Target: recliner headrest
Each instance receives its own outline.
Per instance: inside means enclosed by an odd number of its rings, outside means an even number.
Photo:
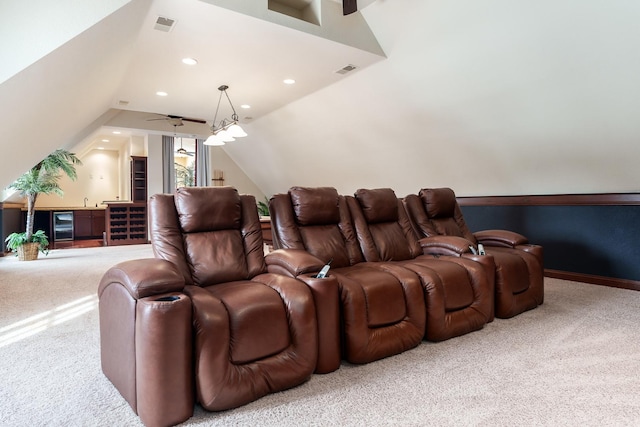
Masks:
[[[339,196],[337,190],[331,187],[320,187],[316,188],[298,187],[292,187],[289,192],[291,200],[298,224],[303,226],[316,225],[338,224],[340,221],[340,214],[338,205],[339,201]]]
[[[398,200],[393,190],[389,188],[383,188],[381,189],[360,189],[355,192],[354,196],[361,206],[364,216],[368,223],[372,223],[393,222],[398,221]]]
[[[182,229],[187,233],[231,229],[239,229],[241,225],[242,213],[240,196],[235,188],[231,187],[181,187],[175,191],[175,203]]]
[[[454,191],[449,188],[438,188],[436,189],[421,189],[419,194],[425,206],[429,218],[440,218],[453,217],[455,212],[456,198]]]

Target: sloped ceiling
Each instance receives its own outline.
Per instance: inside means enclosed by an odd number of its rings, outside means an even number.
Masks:
[[[333,185],[345,194],[361,187],[390,186],[401,196],[428,186],[451,186],[460,195],[490,195],[619,192],[639,191],[640,122],[635,118],[640,111],[640,32],[635,22],[640,12],[640,4],[632,2],[543,1],[534,3],[503,1],[387,1],[378,1],[362,12],[389,58],[350,78],[294,103],[253,124],[252,135],[259,135],[249,151],[244,145],[229,145],[227,150],[240,164],[263,164],[263,168],[252,168],[252,177],[264,185],[266,194],[284,190],[290,185]]]
[[[244,124],[346,77],[336,71],[352,63],[359,70],[386,58],[361,13],[343,17],[340,5],[329,0],[314,0],[321,8],[321,26],[269,10],[266,0],[240,4],[247,13],[236,10],[237,1],[224,7],[197,0],[133,0],[95,24],[95,14],[68,6],[68,21],[84,17],[83,25],[75,25],[77,33],[89,23],[94,24],[17,74],[0,86],[0,108],[9,126],[9,140],[27,141],[35,145],[33,152],[25,153],[14,144],[8,149],[28,155],[0,169],[8,175],[1,182],[9,182],[54,149],[61,146],[74,149],[78,143],[86,150],[86,138],[102,140],[101,127],[125,126],[127,135],[141,135],[149,132],[171,134],[178,130],[191,136],[208,136],[222,85],[230,86],[229,94],[237,107],[244,104],[252,106],[249,111],[238,111]],[[149,121],[158,118],[160,113],[208,119],[210,124],[187,130],[187,125],[176,130],[167,122]],[[174,22],[169,31],[158,31],[156,21],[161,18]],[[221,105],[219,120],[232,114],[226,98]],[[14,49],[6,49],[8,59],[22,64]],[[197,58],[197,66],[190,67],[180,61],[186,57]],[[92,0],[82,5],[93,3],[98,10],[104,9],[100,0]],[[288,86],[282,82],[286,78],[296,78],[297,84]],[[39,130],[39,134],[25,135],[24,128]],[[42,51],[36,46],[26,45],[24,50]],[[156,96],[157,91],[168,92],[166,97]],[[64,27],[64,16],[56,23]],[[30,22],[23,15],[19,21]],[[75,33],[63,32],[59,37]],[[22,8],[22,15],[31,9]],[[14,36],[19,39],[22,33],[17,32]]]
[[[457,1],[377,0],[360,12],[386,55],[356,72],[299,95],[276,108],[242,124],[249,136],[223,147],[266,195],[287,190],[292,185],[333,186],[345,194],[362,187],[392,187],[400,196],[428,186],[450,186],[460,195],[489,195],[619,192],[639,192],[640,126],[640,32],[636,22],[640,12],[640,2],[626,1],[585,3],[578,0],[515,2],[508,0],[463,0]],[[83,134],[91,123],[113,108],[123,88],[132,83],[126,77],[138,57],[131,57],[134,43],[144,38],[137,33],[149,17],[155,4],[136,0],[37,63],[41,81],[35,91],[20,86],[24,71],[0,86],[0,110],[8,123],[10,139],[4,139],[1,177],[5,183],[52,149]],[[193,98],[193,105],[172,104],[169,96],[162,111],[134,108],[143,112],[191,115],[212,111],[212,103]],[[246,78],[273,70],[279,62],[277,54],[246,58],[250,64]],[[252,89],[265,99],[276,97],[283,89],[270,87]],[[235,104],[244,103],[243,84],[235,83],[230,93]],[[64,93],[79,89],[86,95],[81,102],[64,102]],[[68,55],[72,65],[49,67],[48,58]],[[6,160],[27,155],[23,146],[33,146],[33,156],[26,163]],[[235,38],[210,40],[211,48],[239,40]],[[333,42],[321,45],[339,54],[344,47]],[[251,21],[242,21],[246,39],[251,41]],[[214,97],[218,82],[200,91]],[[107,41],[103,26],[117,24]],[[312,60],[300,53],[299,63]],[[235,55],[245,59],[241,48]],[[181,79],[186,91],[190,82]],[[90,39],[94,29],[99,39]],[[121,59],[116,66],[109,59]],[[300,33],[302,41],[311,36]],[[254,22],[259,29],[266,24]]]
[[[3,120],[0,163],[0,188],[4,187],[51,152],[60,147],[69,148],[80,142],[103,123],[96,123],[110,109],[112,98],[122,80],[133,53],[132,41],[136,39],[143,18],[152,0],[140,0],[127,4],[104,18],[97,24],[89,28],[5,81],[0,86],[0,113]],[[20,32],[12,43],[21,43]],[[30,49],[32,45],[26,44],[24,50]],[[70,14],[66,19],[73,20],[74,16]],[[58,23],[63,26],[65,20],[61,19]]]

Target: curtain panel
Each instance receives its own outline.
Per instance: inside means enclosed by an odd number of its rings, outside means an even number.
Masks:
[[[211,185],[210,162],[210,151],[209,146],[204,144],[205,140],[203,139],[196,139],[196,186],[200,186],[205,187]]]
[[[174,148],[174,138],[170,136],[162,135],[162,156],[163,178],[163,193],[170,194],[175,191],[175,181]]]

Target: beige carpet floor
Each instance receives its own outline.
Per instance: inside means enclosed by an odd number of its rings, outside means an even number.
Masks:
[[[498,319],[483,330],[440,343],[426,343],[402,354],[362,366],[343,364],[337,372],[314,376],[307,383],[291,390],[274,394],[237,409],[220,413],[209,413],[196,406],[196,413],[185,426],[568,426],[640,426],[640,292],[603,287],[547,278],[545,305],[509,320]],[[56,250],[36,261],[20,262],[13,256],[0,258],[0,426],[134,426],[142,424],[100,371],[96,288],[104,271],[121,260],[152,257],[150,245]]]

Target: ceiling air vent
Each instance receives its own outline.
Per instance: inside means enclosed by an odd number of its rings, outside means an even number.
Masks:
[[[353,65],[350,64],[336,71],[337,74],[346,74],[356,69],[357,67]]]
[[[172,19],[163,17],[162,16],[158,16],[154,25],[154,29],[160,31],[167,32],[171,31],[174,26],[176,21]]]
[[[119,100],[118,103],[119,106],[127,106],[129,103],[129,101],[123,100]]]

